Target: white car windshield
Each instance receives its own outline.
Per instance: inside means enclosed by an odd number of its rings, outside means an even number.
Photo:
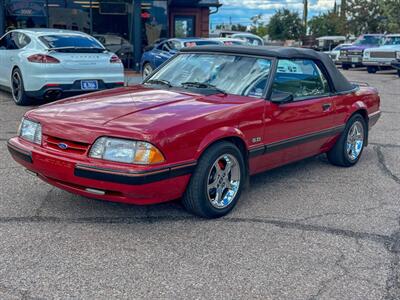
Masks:
[[[384,42],[384,45],[400,45],[400,36],[394,36],[390,37],[387,37]]]
[[[271,68],[271,60],[264,58],[260,58],[244,56],[219,54],[188,54],[179,55],[168,63],[154,75],[145,82],[150,83],[164,82],[173,87],[186,87],[189,85],[196,88],[215,88],[226,93],[231,94],[254,97],[262,97],[268,80]]]

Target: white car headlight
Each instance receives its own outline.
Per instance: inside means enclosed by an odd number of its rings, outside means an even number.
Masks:
[[[41,124],[37,122],[29,120],[30,119],[23,118],[22,120],[18,131],[18,135],[22,138],[26,140],[40,145],[42,141],[42,131]]]
[[[161,152],[154,146],[150,143],[138,141],[107,137],[101,137],[94,143],[90,150],[89,157],[111,161],[126,163],[149,165],[164,162],[165,159]]]
[[[364,58],[370,58],[370,52],[369,51],[365,51],[364,54]]]
[[[397,51],[396,53],[396,57],[399,61],[400,59],[400,51]]]

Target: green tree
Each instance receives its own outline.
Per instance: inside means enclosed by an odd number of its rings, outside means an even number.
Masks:
[[[272,40],[286,40],[288,39],[297,40],[304,35],[305,29],[304,31],[304,26],[302,20],[297,12],[290,12],[287,8],[282,10],[278,10],[271,18],[269,23],[267,27],[267,31],[269,35]]]
[[[400,0],[385,0],[381,2],[382,15],[381,18],[380,18],[385,25],[385,29],[389,32],[395,33],[400,32]]]
[[[329,13],[324,13],[318,16],[314,16],[309,22],[310,34],[316,37],[334,35],[342,35],[346,34],[345,29],[345,22],[337,13],[333,12],[327,12]]]
[[[236,31],[245,32],[247,28],[247,27],[241,24],[233,24],[231,27],[232,31]]]
[[[348,24],[349,31],[354,34],[357,35],[364,33],[375,33],[384,32],[386,28],[385,22],[382,22],[384,18],[383,18],[382,0],[348,0],[346,6],[346,14],[349,19]]]

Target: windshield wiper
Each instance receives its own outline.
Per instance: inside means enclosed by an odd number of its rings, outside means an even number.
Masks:
[[[183,82],[181,85],[184,87],[193,87],[197,88],[212,89],[222,94],[227,95],[227,91],[226,93],[224,90],[220,89],[214,85],[208,83],[196,82]]]
[[[157,79],[153,79],[146,81],[145,84],[158,84],[165,85],[169,87],[172,87],[171,83],[167,80]]]

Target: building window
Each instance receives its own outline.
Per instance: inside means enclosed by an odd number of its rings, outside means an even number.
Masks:
[[[174,16],[174,36],[178,38],[193,37],[195,36],[195,16]]]
[[[48,0],[49,23],[49,27],[52,28],[75,30],[84,32],[89,33],[91,32],[91,24],[90,15],[91,1],[89,0],[76,1],[72,0]],[[94,5],[94,1],[92,1],[92,5]]]
[[[46,0],[5,0],[6,20],[6,31],[19,28],[47,27],[47,21]]]
[[[142,25],[142,31],[143,47],[154,44],[157,41],[163,38],[167,38],[168,28],[168,20],[167,9],[168,5],[167,1],[142,1],[141,11]]]

